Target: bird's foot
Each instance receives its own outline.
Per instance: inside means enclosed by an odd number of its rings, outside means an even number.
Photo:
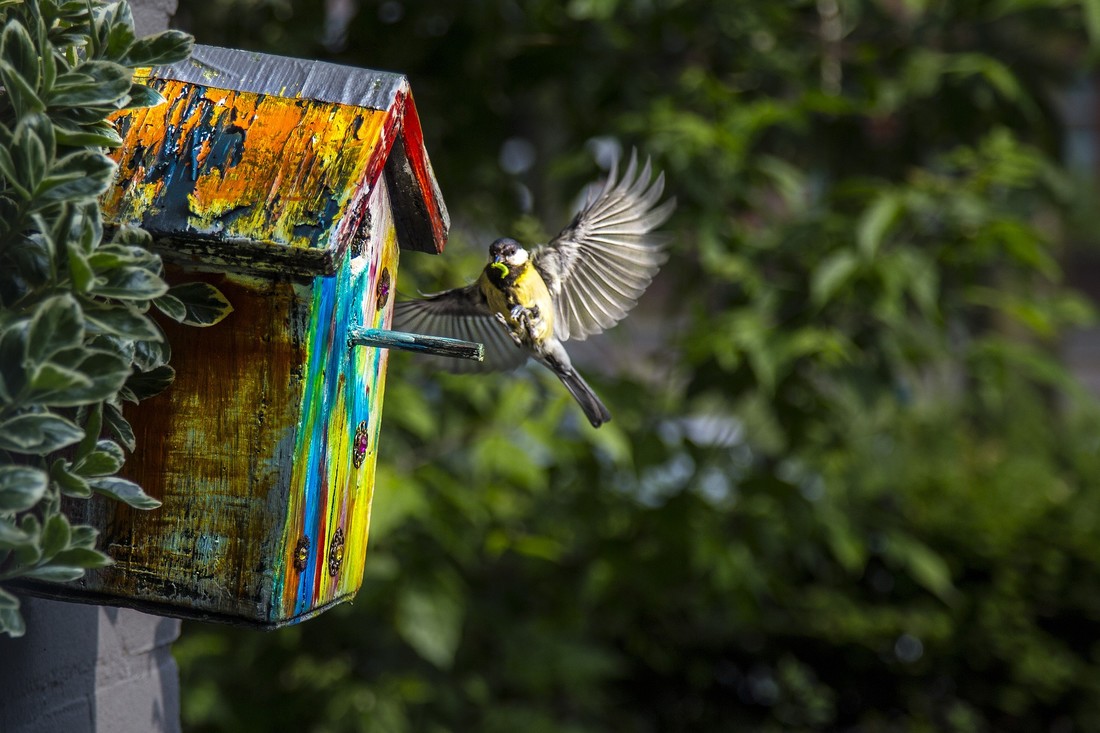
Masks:
[[[516,305],[511,308],[510,312],[511,320],[518,325],[521,332],[527,335],[530,340],[534,341],[534,335],[537,327],[541,322],[541,312],[539,306],[524,307],[520,305]]]
[[[494,314],[496,319],[502,324],[517,347],[523,347],[523,342],[521,334],[516,328],[513,322],[511,321],[501,313],[498,312]]]

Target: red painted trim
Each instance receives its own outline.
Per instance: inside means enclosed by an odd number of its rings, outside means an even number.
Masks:
[[[442,202],[435,177],[430,168],[424,143],[422,130],[411,90],[405,95],[398,95],[404,106],[402,132],[407,156],[416,178],[429,215],[431,220],[432,230],[437,252],[442,252],[447,240],[449,224],[442,207]]]

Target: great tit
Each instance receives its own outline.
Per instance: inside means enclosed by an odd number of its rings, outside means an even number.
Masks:
[[[600,189],[593,185],[581,211],[551,242],[528,251],[512,238],[498,238],[489,247],[490,260],[475,283],[396,304],[393,328],[484,343],[484,362],[447,359],[445,368],[458,372],[509,370],[522,365],[531,356],[547,367],[563,382],[595,428],[610,420],[610,412],[572,365],[562,341],[583,340],[618,323],[635,304],[665,260],[666,237],[653,232],[670,217],[676,203],[674,198],[658,204],[664,189],[663,172],[653,180],[649,159],[639,172],[635,151],[621,179],[617,179],[617,163]]]

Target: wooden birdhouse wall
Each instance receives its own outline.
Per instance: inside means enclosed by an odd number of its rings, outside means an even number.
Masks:
[[[118,121],[125,143],[117,153],[119,179],[104,200],[105,215],[115,223],[138,223],[153,233],[171,283],[206,279],[226,294],[235,311],[216,326],[200,329],[162,321],[177,377],[171,389],[126,411],[139,446],[122,471],[164,505],[146,513],[113,502],[83,502],[73,510],[101,530],[104,548],[116,562],[53,594],[173,614],[271,626],[299,621],[355,594],[361,583],[366,553],[388,350],[348,344],[353,328],[386,328],[390,322],[400,246],[439,252],[449,223],[425,153],[408,83],[397,75],[199,46],[192,61],[152,72],[149,83],[169,100],[160,107],[128,114]]]
[[[348,347],[345,337],[350,323],[388,327],[398,252],[387,187],[377,186],[369,202],[371,227],[358,255],[348,257],[336,275],[303,280],[274,280],[237,274],[198,272],[176,266],[169,270],[170,281],[202,279],[216,284],[234,304],[235,312],[218,327],[202,330],[164,322],[177,372],[176,387],[127,411],[140,450],[123,472],[165,504],[155,512],[99,503],[93,523],[106,525],[114,565],[88,577],[83,587],[191,609],[194,613],[233,616],[275,624],[310,615],[358,591],[365,561],[388,350]]]

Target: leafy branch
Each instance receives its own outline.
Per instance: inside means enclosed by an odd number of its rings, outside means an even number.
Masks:
[[[154,308],[174,320],[199,326],[217,323],[232,309],[213,286],[194,283],[171,287],[165,282],[160,257],[149,250],[149,234],[125,225],[106,239],[98,199],[110,187],[117,167],[102,150],[122,144],[110,118],[116,111],[164,103],[158,92],[132,81],[135,68],[179,61],[189,55],[194,39],[177,30],[137,39],[128,3],[0,0],[0,289],[0,583],[18,578],[65,582],[80,578],[86,569],[107,566],[112,559],[95,548],[97,530],[88,526],[72,526],[61,499],[87,499],[98,493],[143,510],[160,506],[140,486],[117,475],[136,440],[121,407],[160,393],[173,382],[169,345],[150,313]],[[0,586],[0,633],[20,636],[25,629],[17,597]]]

